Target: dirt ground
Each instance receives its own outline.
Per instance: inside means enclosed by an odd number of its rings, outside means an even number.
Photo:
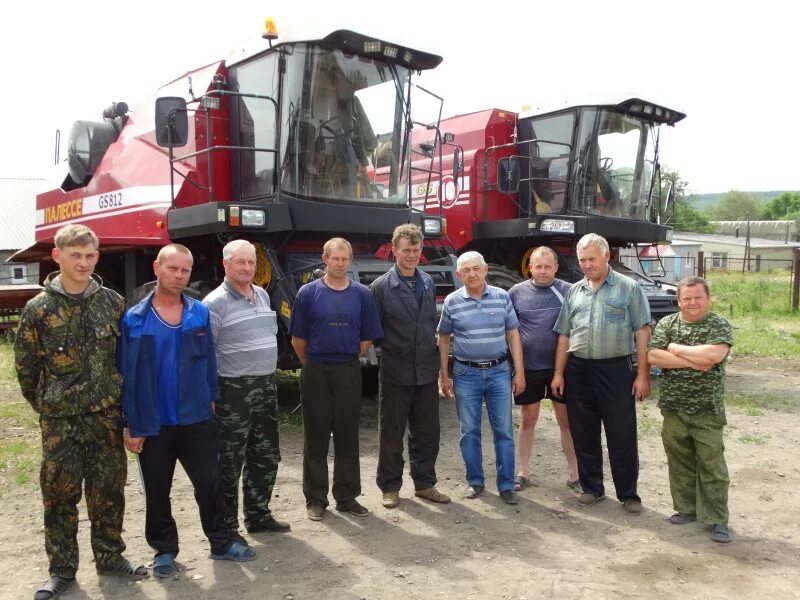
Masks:
[[[613,484],[606,472],[608,499],[590,508],[581,508],[565,485],[566,471],[552,409],[542,410],[532,464],[535,486],[523,492],[518,507],[505,506],[491,484],[494,467],[490,433],[484,419],[484,453],[489,485],[484,496],[476,500],[462,499],[464,471],[457,444],[458,432],[454,406],[442,399],[442,441],[438,464],[439,488],[454,497],[452,505],[438,506],[414,499],[407,482],[399,508],[384,510],[374,480],[377,440],[375,401],[365,400],[361,434],[363,502],[373,513],[366,518],[348,518],[331,510],[319,524],[306,519],[301,489],[302,434],[295,431],[283,432],[283,457],[272,507],[275,514],[293,525],[290,534],[260,534],[249,537],[260,556],[245,565],[209,561],[190,486],[181,471],[173,491],[173,508],[182,538],[179,574],[168,580],[149,579],[134,583],[98,579],[92,564],[85,510],[81,507],[80,545],[83,557],[77,584],[63,599],[337,599],[347,600],[480,598],[518,600],[540,598],[800,598],[800,495],[793,492],[800,481],[800,360],[734,358],[728,370],[729,405],[726,453],[732,481],[730,504],[734,543],[726,545],[711,543],[705,525],[670,525],[665,519],[672,513],[664,454],[660,439],[660,415],[652,398],[639,407],[641,473],[640,491],[646,510],[641,516],[629,517],[613,497]],[[3,491],[0,507],[0,598],[31,598],[34,590],[47,578],[38,487],[35,482]],[[143,538],[143,501],[136,462],[130,462],[125,529],[129,558],[149,562],[152,555]]]

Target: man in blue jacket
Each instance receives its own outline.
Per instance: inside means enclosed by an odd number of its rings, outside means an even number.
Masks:
[[[152,573],[159,578],[174,575],[174,560],[179,550],[177,528],[171,512],[170,493],[176,462],[180,461],[194,488],[203,530],[210,542],[212,559],[242,561],[254,560],[256,553],[234,537],[225,523],[218,462],[219,446],[219,429],[213,414],[213,406],[217,396],[217,369],[207,307],[182,293],[191,275],[193,259],[188,247],[171,243],[161,249],[153,266],[157,282],[155,291],[126,312],[122,319],[118,364],[124,379],[121,402],[126,423],[124,438],[126,448],[138,455],[146,497],[145,534],[148,544],[156,551]]]

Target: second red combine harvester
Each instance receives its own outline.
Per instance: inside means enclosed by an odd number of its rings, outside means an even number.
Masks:
[[[546,243],[559,253],[559,277],[571,282],[581,279],[574,250],[577,239],[590,232],[605,236],[612,248],[612,268],[638,279],[646,291],[654,318],[677,311],[674,290],[622,265],[618,260],[620,247],[670,243],[673,229],[664,223],[669,210],[669,190],[662,195],[659,160],[659,125],[672,126],[686,116],[681,112],[635,98],[614,104],[574,106],[524,117],[509,111],[490,109],[441,120],[441,128],[453,134],[458,145],[452,165],[444,169],[441,180],[428,187],[421,176],[412,194],[415,207],[446,216],[446,238],[431,244],[450,247],[459,253],[468,250],[479,250],[490,264],[488,282],[507,289],[527,275],[527,261],[533,248]],[[415,133],[416,146],[429,149],[432,143],[419,131]]]

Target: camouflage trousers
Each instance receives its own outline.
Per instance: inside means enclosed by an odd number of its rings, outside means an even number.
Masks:
[[[699,521],[709,524],[728,524],[728,497],[729,477],[724,454],[723,428],[726,423],[725,415],[702,412],[691,414],[679,411],[662,410],[663,420],[662,438],[668,461],[670,486],[674,509],[680,512],[696,515]]]
[[[49,574],[70,578],[75,576],[79,562],[77,537],[78,525],[78,504],[85,486],[87,511],[91,525],[91,544],[97,568],[114,565],[125,548],[121,535],[125,505],[124,490],[127,472],[127,463],[123,445],[119,413],[96,413],[62,417],[40,417],[42,436],[42,459],[40,480],[44,509],[45,545],[50,564]]]
[[[242,490],[244,521],[246,528],[262,524],[271,514],[269,507],[280,459],[277,411],[277,389],[273,375],[229,378],[220,377],[220,400],[216,403],[215,412],[219,422],[221,438],[220,456],[221,485],[225,506],[225,522],[232,531],[238,531],[238,492],[240,476],[243,480]]]

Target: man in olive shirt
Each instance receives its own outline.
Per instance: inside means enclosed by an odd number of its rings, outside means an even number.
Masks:
[[[677,290],[680,312],[666,317],[659,322],[650,341],[648,356],[652,364],[663,369],[659,403],[663,417],[662,439],[668,460],[670,487],[676,512],[669,520],[674,524],[684,524],[699,519],[712,526],[712,541],[727,543],[732,539],[727,524],[729,515],[727,506],[729,477],[724,455],[723,428],[726,423],[724,404],[724,361],[733,343],[732,328],[726,320],[710,311],[710,297],[708,283],[700,277],[690,277],[679,282]]]
[[[611,469],[617,496],[629,514],[639,515],[643,509],[636,489],[639,469],[635,401],[642,401],[650,393],[647,345],[650,338],[650,313],[646,296],[637,282],[612,270],[609,265],[610,253],[607,241],[598,234],[586,234],[577,244],[576,249],[581,270],[586,277],[572,286],[566,296],[554,330],[560,334],[557,344],[555,368],[551,389],[555,395],[564,394],[567,404],[569,422],[577,458],[580,482],[584,492],[578,502],[587,507],[604,498],[603,465],[601,442],[601,423],[605,431]],[[637,376],[633,377],[631,355],[637,355]]]

